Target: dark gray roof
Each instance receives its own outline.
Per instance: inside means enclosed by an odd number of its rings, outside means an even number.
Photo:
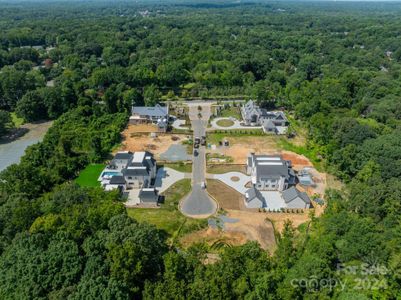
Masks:
[[[159,198],[158,193],[156,189],[141,189],[140,194],[139,192],[139,197],[141,201],[141,202],[145,202],[148,203],[153,202],[157,203]]]
[[[272,129],[276,129],[276,126],[271,119],[266,119],[265,121],[264,119],[263,125],[265,128]]]
[[[257,190],[254,186],[246,191],[246,194],[249,196],[246,198],[246,202],[249,202],[256,198],[262,201],[262,202],[264,201],[264,197],[263,196],[260,192],[261,191]]]
[[[116,153],[116,154],[113,159],[120,160],[128,160],[132,158],[133,154],[132,152],[120,152]]]
[[[285,165],[258,165],[256,170],[256,174],[258,178],[263,177],[283,177],[281,176],[288,178],[289,176],[289,171],[287,166]]]
[[[112,184],[117,184],[117,185],[121,184],[125,184],[126,182],[123,176],[118,175],[116,176],[112,176],[109,183]]]
[[[306,204],[310,204],[310,200],[307,194],[303,192],[301,192],[294,187],[292,187],[288,189],[284,191],[283,190],[282,196],[286,203],[288,203],[292,201],[296,198],[298,197],[302,199]]]
[[[155,107],[144,107],[136,106],[132,108],[132,113],[134,114],[150,116],[150,117],[167,116],[168,114],[168,106],[161,106],[157,104]]]
[[[149,172],[147,168],[125,168],[127,169],[123,169],[122,172],[124,175],[125,176],[148,176],[149,174]]]

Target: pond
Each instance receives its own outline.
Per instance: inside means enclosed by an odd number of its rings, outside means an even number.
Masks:
[[[5,169],[12,164],[19,163],[20,159],[24,154],[27,147],[41,141],[53,122],[41,122],[43,123],[28,124],[24,124],[21,128],[28,131],[24,135],[11,141],[4,140],[0,141],[0,171]]]

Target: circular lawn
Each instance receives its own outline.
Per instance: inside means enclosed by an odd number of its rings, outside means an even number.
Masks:
[[[217,121],[216,124],[221,127],[230,127],[234,125],[234,122],[232,120],[228,119],[221,119]]]

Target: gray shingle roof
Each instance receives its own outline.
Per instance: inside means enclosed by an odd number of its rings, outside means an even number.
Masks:
[[[131,152],[120,152],[116,153],[116,154],[113,159],[120,160],[127,160],[132,159],[133,153]]]
[[[117,185],[121,184],[125,184],[126,182],[123,176],[118,175],[116,176],[112,176],[109,183],[112,184],[117,184]]]
[[[127,169],[123,169],[122,172],[124,175],[125,176],[148,176],[149,174],[149,170],[148,172],[147,168],[125,168]]]
[[[141,201],[142,202],[150,203],[152,202],[157,203],[159,198],[158,193],[156,189],[142,189],[139,194],[139,198]]]
[[[292,201],[296,198],[298,197],[302,199],[306,204],[310,204],[310,200],[307,194],[303,192],[301,192],[294,187],[292,187],[288,189],[284,191],[283,190],[282,196],[286,203],[288,203]]]
[[[155,107],[148,107],[140,106],[136,106],[132,108],[132,114],[144,115],[152,117],[167,116],[168,114],[168,107],[166,106],[161,106],[157,104]]]
[[[263,196],[260,192],[261,191],[257,190],[254,186],[246,191],[246,193],[248,197],[246,198],[246,202],[249,202],[256,198],[262,201],[264,201],[264,197]]]

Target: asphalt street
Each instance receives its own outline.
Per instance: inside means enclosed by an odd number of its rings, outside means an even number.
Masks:
[[[193,155],[192,182],[192,192],[181,202],[181,209],[184,214],[191,216],[206,216],[215,213],[217,206],[215,202],[209,196],[206,190],[202,188],[201,184],[205,181],[206,155],[205,146],[200,146],[198,150],[200,155]],[[201,104],[197,103],[198,104],[189,104],[189,117],[191,121],[194,137],[199,137],[205,135],[208,121],[211,113],[211,107],[210,103]],[[201,111],[197,110],[199,105],[201,105],[202,109]],[[201,118],[197,115],[201,112]]]

